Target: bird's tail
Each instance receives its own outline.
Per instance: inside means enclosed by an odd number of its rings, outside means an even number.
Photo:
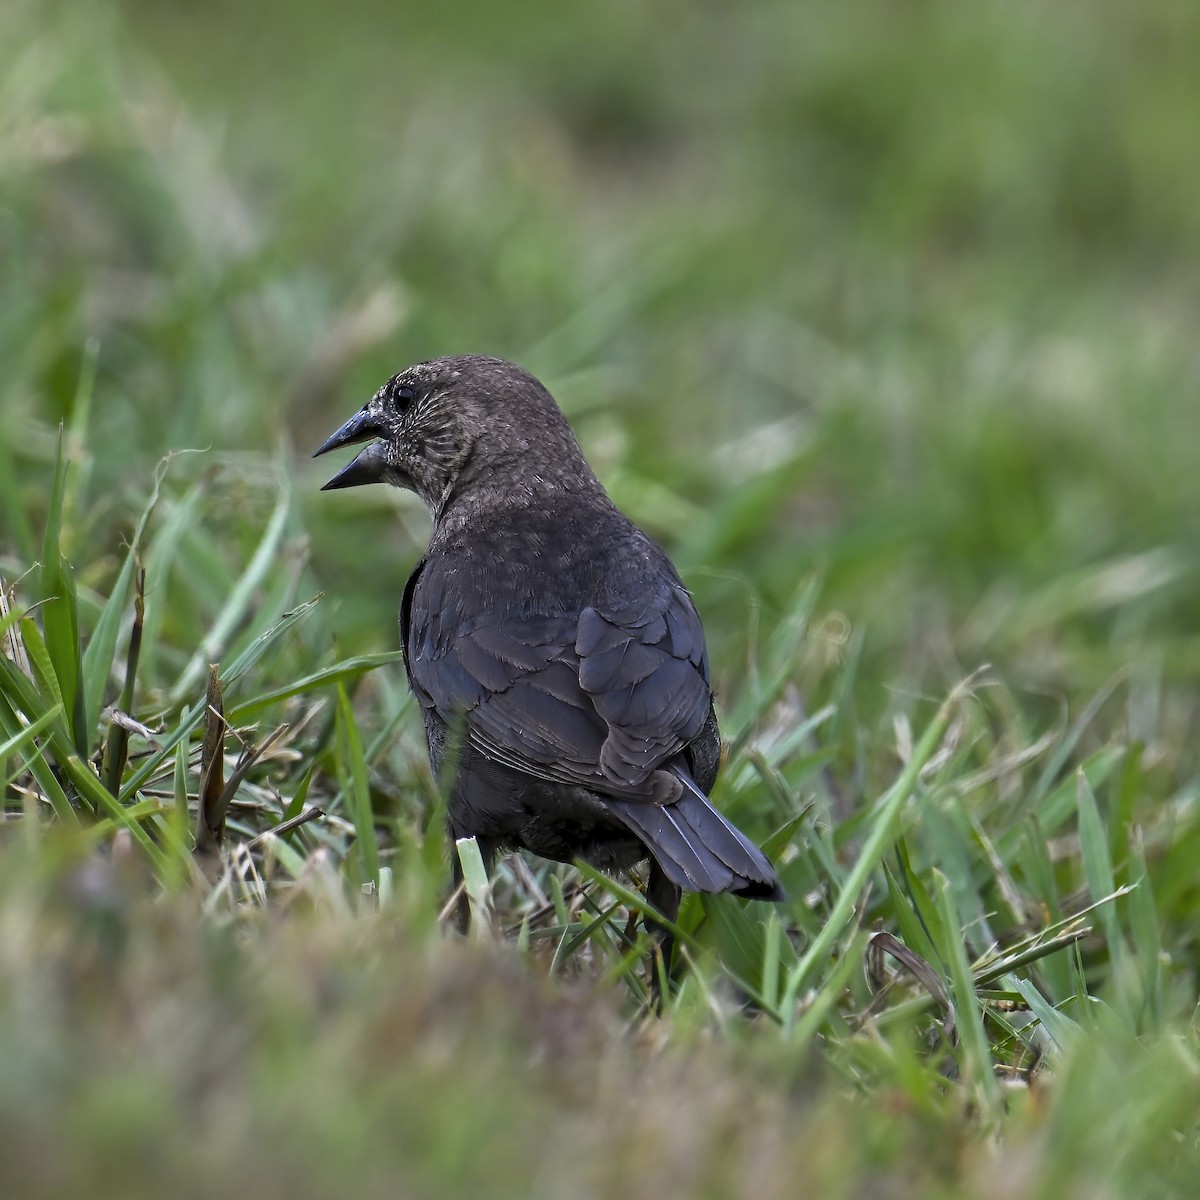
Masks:
[[[713,807],[707,797],[682,769],[672,771],[684,786],[680,799],[663,805],[605,797],[607,805],[641,838],[668,879],[687,891],[713,893],[728,892],[750,898],[778,901],[787,898],[767,857]]]

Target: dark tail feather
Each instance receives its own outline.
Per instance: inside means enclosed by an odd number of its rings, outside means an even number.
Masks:
[[[685,789],[678,801],[664,805],[606,798],[609,807],[639,835],[670,881],[687,890],[701,892],[728,892],[752,898],[780,901],[786,898],[772,867],[764,854],[713,807],[705,795],[683,771],[674,771]]]
[[[687,822],[680,820],[675,805],[661,806],[643,801],[608,800],[609,807],[640,837],[670,880],[687,891],[722,892],[734,889],[738,882],[732,869],[713,853]]]

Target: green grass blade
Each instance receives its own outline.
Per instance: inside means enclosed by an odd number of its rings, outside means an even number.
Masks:
[[[792,1022],[788,1037],[789,1046],[799,1049],[807,1047],[820,1031],[857,971],[861,970],[868,939],[862,930],[856,930],[842,950],[828,976],[807,1003],[802,1013]]]
[[[88,752],[89,736],[81,687],[82,668],[77,596],[73,571],[62,552],[62,525],[67,468],[63,430],[60,425],[57,455],[42,550],[41,592],[44,639],[62,700],[63,712],[77,752],[84,757]]]
[[[1131,870],[1138,874],[1130,900],[1130,922],[1134,945],[1141,963],[1144,1019],[1137,1023],[1152,1032],[1161,1032],[1166,1019],[1164,981],[1163,932],[1152,886],[1152,875],[1146,860],[1141,831],[1135,828],[1129,834],[1129,854]]]
[[[800,990],[826,961],[834,946],[851,919],[856,905],[870,877],[894,841],[899,824],[901,811],[917,783],[922,770],[933,756],[946,732],[958,706],[977,678],[978,672],[958,685],[939,709],[920,740],[900,776],[876,806],[871,832],[843,886],[833,909],[821,930],[790,974],[785,988],[783,1010],[788,1021]]]
[[[154,678],[161,673],[159,644],[160,634],[169,613],[164,599],[171,594],[170,584],[173,573],[180,561],[180,548],[187,531],[196,524],[204,489],[200,483],[190,488],[182,498],[164,502],[165,516],[147,547],[146,561],[147,575],[146,584],[147,606],[142,649],[144,668]]]
[[[491,887],[484,861],[476,839],[472,837],[456,840],[455,851],[460,863],[471,915],[471,933],[475,939],[490,940],[492,925]]]
[[[1057,1050],[1064,1051],[1069,1049],[1081,1039],[1084,1031],[1079,1024],[1055,1008],[1030,981],[1009,975],[1003,981],[1005,988],[1020,993]]]
[[[166,760],[180,742],[191,734],[201,722],[205,711],[205,702],[202,698],[187,709],[172,732],[160,740],[159,749],[145,758],[141,764],[126,780],[121,790],[121,801],[128,802],[145,783],[161,770]],[[237,657],[228,669],[222,673],[222,682],[226,690],[252,668],[282,635],[313,612],[319,600],[318,596],[287,613],[271,628],[261,635]]]
[[[26,747],[45,731],[61,714],[60,706],[56,705],[44,713],[36,720],[0,742],[0,762],[12,755],[24,751]]]
[[[29,771],[38,787],[48,800],[57,818],[65,824],[76,827],[78,818],[64,789],[60,783],[46,756],[43,746],[28,746],[18,754],[25,770]],[[26,707],[12,704],[0,681],[0,728],[7,737],[18,737],[27,727],[17,717],[17,710],[29,714]],[[56,708],[41,713],[31,724],[38,725],[44,720],[43,730],[51,728],[60,713]],[[0,654],[0,666],[9,665],[7,660]]]
[[[171,690],[171,701],[177,703],[193,691],[203,675],[208,663],[219,661],[224,654],[229,639],[251,605],[255,595],[269,572],[276,567],[278,549],[285,531],[291,505],[291,490],[286,475],[281,473],[276,506],[251,560],[227,596],[225,603],[210,627],[201,644],[190,658]]]
[[[949,973],[955,1005],[956,1025],[966,1061],[969,1076],[989,1112],[994,1112],[999,1100],[999,1090],[995,1075],[992,1057],[979,1001],[961,932],[962,925],[950,880],[943,878],[939,897],[941,913],[947,929],[951,931],[949,962]]]
[[[1094,902],[1099,902],[1116,894],[1115,875],[1109,853],[1109,840],[1094,793],[1081,769],[1076,775],[1081,857],[1089,891]],[[1124,941],[1115,904],[1105,903],[1098,909],[1098,919],[1104,931],[1123,1015],[1132,1021],[1133,1015],[1129,1009],[1125,989]]]
[[[27,659],[37,689],[46,703],[52,704],[65,715],[64,699],[54,667],[40,631],[31,617],[23,617],[20,622],[21,636]],[[62,732],[70,734],[65,719],[61,726]]]
[[[83,672],[87,728],[94,730],[98,723],[105,690],[112,676],[121,624],[127,610],[136,568],[148,525],[159,504],[162,486],[169,464],[167,459],[156,469],[151,495],[141,513],[117,578],[104,605],[83,655]]]
[[[402,661],[404,656],[400,650],[360,656],[344,660],[305,676],[298,680],[254,697],[231,709],[229,719],[235,723],[241,723],[273,704],[322,688],[330,684],[349,681],[364,673]]]

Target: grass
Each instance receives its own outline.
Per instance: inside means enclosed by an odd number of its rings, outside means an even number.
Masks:
[[[551,19],[528,5],[424,13],[357,0],[332,20],[321,6],[218,7],[210,20],[128,0],[57,12],[18,2],[0,17],[0,576],[0,768],[6,816],[0,883],[0,1174],[10,1194],[213,1194],[612,1195],[1187,1196],[1197,1173],[1197,697],[1194,259],[1199,248],[1192,7],[1164,0],[1137,9],[858,2],[826,13],[789,5],[681,10],[667,39],[653,10],[617,4]],[[780,908],[692,896],[680,911],[681,976],[660,1017],[649,1014],[646,939],[629,921],[638,883],[512,858],[486,881],[469,846],[451,847],[394,646],[395,605],[428,528],[412,499],[375,489],[325,496],[307,452],[403,362],[464,349],[513,356],[548,380],[616,499],[669,547],[706,617],[728,751],[715,799],[778,860],[791,900]],[[461,855],[475,918],[469,940],[446,930],[450,854]]]

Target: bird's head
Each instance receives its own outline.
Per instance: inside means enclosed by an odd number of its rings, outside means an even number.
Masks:
[[[456,356],[415,364],[390,378],[360,411],[333,433],[315,453],[314,457],[340,447],[369,442],[352,461],[325,484],[322,491],[383,482],[417,492],[437,518],[452,499],[465,491],[528,492],[551,488],[598,487],[569,426],[547,389],[525,370],[499,359],[479,356]]]

